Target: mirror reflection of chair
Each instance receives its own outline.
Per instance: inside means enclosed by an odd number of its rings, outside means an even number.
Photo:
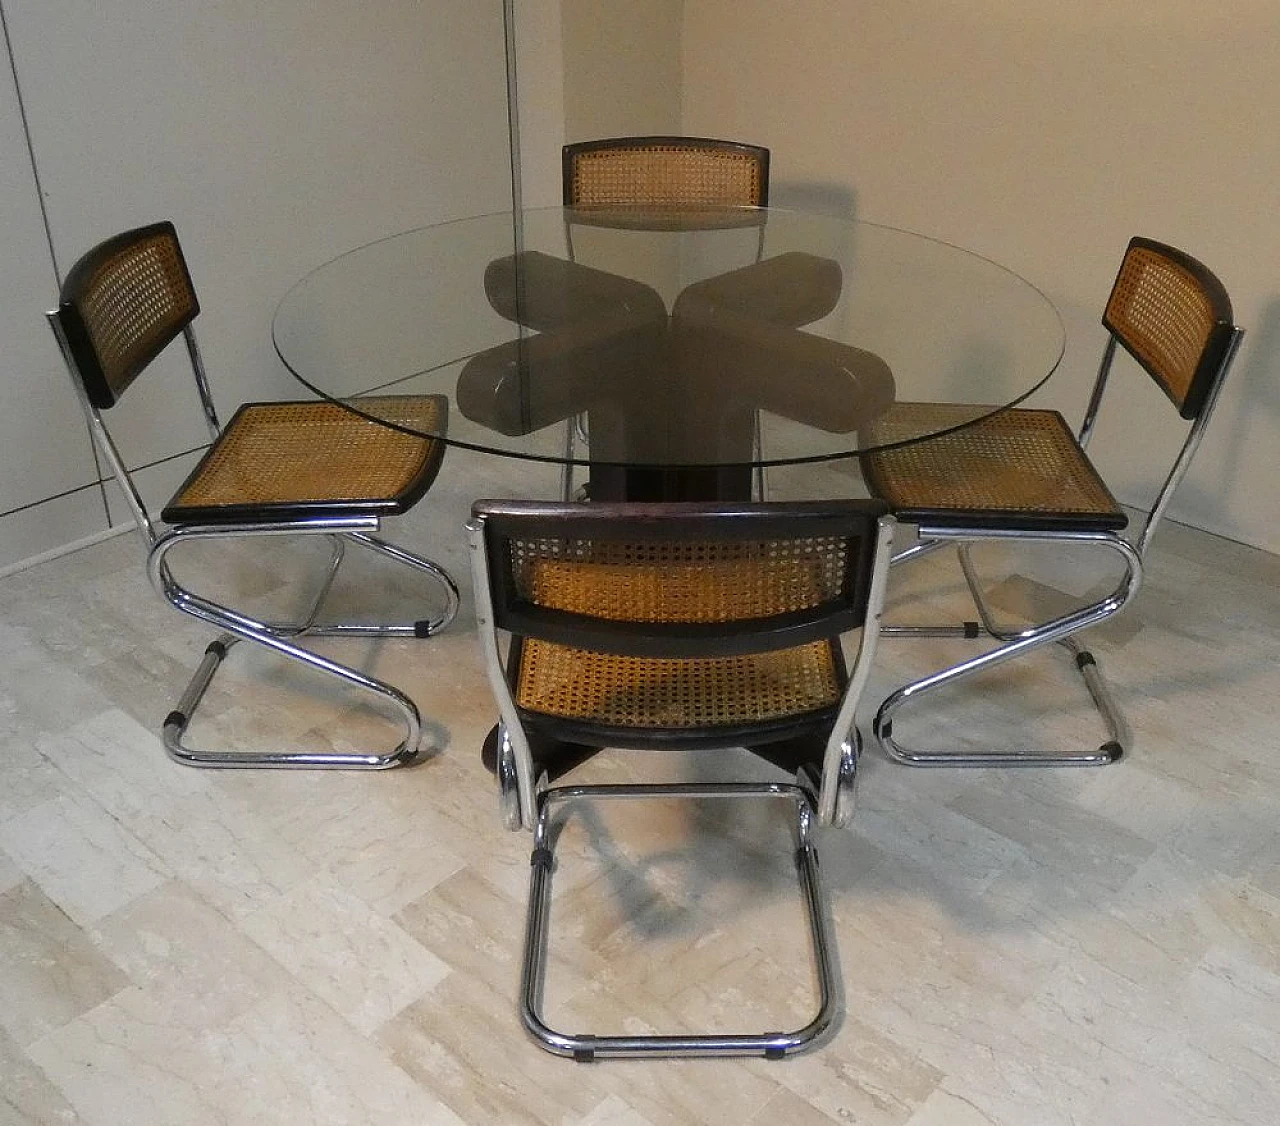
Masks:
[[[207,767],[332,767],[378,769],[409,762],[418,754],[422,720],[413,701],[398,688],[304,646],[304,638],[319,636],[429,637],[447,626],[458,610],[458,593],[452,578],[436,564],[376,536],[383,518],[404,513],[426,494],[440,467],[444,444],[365,419],[335,403],[317,401],[243,404],[224,429],[219,423],[192,328],[199,306],[173,224],[163,222],[120,233],[87,252],[66,275],[58,307],[47,315],[79,393],[97,446],[123,491],[146,547],[148,572],[154,586],[176,608],[224,631],[209,647],[178,704],[163,722],[163,740],[170,757],[187,765]],[[243,638],[371,694],[392,707],[405,731],[398,745],[386,752],[291,749],[255,751],[193,749],[182,738],[228,648]],[[163,530],[155,523],[102,417],[178,335],[183,335],[213,444],[160,514]],[[265,621],[182,586],[171,569],[168,553],[182,544],[294,536],[324,536],[330,551],[327,565],[302,620],[285,623]],[[349,544],[414,568],[439,587],[440,612],[432,618],[388,624],[359,621],[321,622],[318,616]],[[447,403],[438,396],[380,398],[376,405],[380,417],[429,430],[443,429]]]
[[[899,521],[917,526],[920,541],[894,559],[898,564],[952,542],[981,620],[954,627],[885,627],[886,634],[993,637],[996,647],[897,689],[880,706],[873,729],[881,746],[894,760],[913,765],[1102,765],[1116,760],[1127,750],[1128,730],[1092,655],[1074,636],[1122,610],[1137,594],[1150,541],[1201,440],[1244,331],[1234,325],[1231,302],[1221,283],[1204,265],[1174,247],[1136,237],[1129,244],[1101,321],[1110,333],[1081,429],[1074,435],[1056,411],[1013,408],[936,439],[864,455],[863,468],[870,492],[888,502]],[[1110,735],[1100,747],[1069,751],[1029,749],[979,751],[909,749],[895,738],[893,719],[898,710],[962,679],[1056,640],[1071,653]],[[1191,427],[1135,538],[1125,534],[1128,518],[1085,453],[1119,344],[1163,391]],[[1123,571],[1117,586],[1103,598],[1033,625],[1017,626],[996,622],[971,558],[972,544],[995,541],[1010,545],[1041,544],[1102,549],[1120,561]],[[912,433],[922,424],[937,428],[972,416],[972,408],[901,402],[868,428],[871,440],[886,444]]]
[[[571,261],[574,257],[573,224],[579,222],[657,229],[708,226],[738,222],[725,216],[726,209],[761,208],[768,206],[770,150],[747,143],[707,138],[662,135],[606,138],[565,145],[562,151],[562,193],[566,216],[566,241]],[[579,414],[567,428],[562,484],[563,499],[573,499],[573,463],[577,442],[587,440],[586,419]],[[754,216],[745,216],[758,230],[756,260],[763,256],[765,227]],[[757,472],[757,492],[763,500],[763,470]],[[760,426],[756,419],[756,450],[760,450]]]
[[[878,501],[848,500],[804,503],[568,504],[480,501],[469,527],[481,644],[501,720],[485,749],[497,776],[504,822],[535,833],[520,1005],[525,1026],[545,1049],[584,1060],[607,1055],[789,1054],[819,1040],[835,1019],[834,950],[826,922],[813,837],[815,824],[844,824],[851,813],[859,749],[854,712],[871,666],[890,554],[893,522]],[[794,807],[798,868],[818,966],[819,1012],[795,1032],[623,1035],[557,1032],[542,1017],[555,844],[562,804],[618,798],[747,798],[778,798]],[[707,751],[743,745],[796,780],[588,785],[555,782],[601,747]],[[847,669],[839,638],[852,630],[859,634],[857,656]]]

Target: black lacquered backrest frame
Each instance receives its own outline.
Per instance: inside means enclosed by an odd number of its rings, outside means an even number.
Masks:
[[[65,276],[56,313],[75,375],[81,380],[90,403],[101,410],[113,406],[133,380],[199,314],[199,305],[173,223],[166,221],[122,232],[97,245],[79,259]]]
[[[888,506],[869,500],[791,503],[576,504],[496,501],[477,501],[472,514],[483,524],[494,625],[510,633],[588,649],[640,657],[715,657],[770,650],[833,637],[862,625],[867,614],[880,522]],[[549,561],[560,589],[581,579],[589,591],[588,601],[605,601],[610,587],[624,611],[586,612],[558,607],[529,588],[530,557]],[[781,583],[784,593],[770,586],[759,600],[740,583]],[[664,607],[660,614],[641,620],[624,616],[656,602]],[[671,607],[693,605],[692,613],[669,613]]]
[[[628,205],[644,206],[697,205],[753,207],[768,206],[770,150],[756,145],[710,138],[654,135],[600,139],[567,145],[562,149],[562,194],[565,207]],[[602,175],[593,178],[591,168],[599,169]],[[655,179],[663,185],[659,191],[654,189]]]
[[[1212,392],[1224,373],[1236,333],[1229,296],[1218,278],[1198,260],[1176,248],[1147,238],[1135,237],[1130,242],[1103,315],[1103,324],[1173,401],[1184,419],[1195,420],[1212,397]]]

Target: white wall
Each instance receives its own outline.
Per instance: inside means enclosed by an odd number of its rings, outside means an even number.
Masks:
[[[681,132],[683,0],[515,0],[523,200],[525,207],[558,206],[562,198],[561,149],[565,143],[602,137]]]
[[[513,0],[517,71],[517,107],[522,203],[524,207],[558,206],[561,200],[561,148],[565,142],[565,70],[560,0]]]
[[[166,217],[176,221],[204,310],[196,325],[219,407],[227,415],[241,400],[300,394],[270,346],[270,319],[276,302],[298,277],[342,250],[401,229],[510,205],[502,0],[273,0],[2,0],[60,272],[93,243],[122,228]],[[93,478],[86,435],[42,313],[56,300],[56,277],[44,235],[11,81],[0,86],[0,192],[7,267],[0,305],[7,337],[0,382],[8,390],[0,451],[0,512]],[[140,411],[136,392],[121,405],[120,438],[136,463],[195,446],[204,436],[186,372],[171,356]],[[89,492],[0,520],[0,567],[104,527],[101,503]],[[147,475],[148,493],[161,500],[191,458]]]
[[[1178,244],[1216,270],[1233,296],[1237,320],[1250,331],[1208,438],[1172,510],[1176,519],[1280,552],[1280,496],[1272,470],[1280,461],[1280,235],[1275,206],[1280,180],[1280,6],[1268,0],[1157,0],[1140,6],[1102,0],[902,0],[893,4],[856,0],[684,0],[683,132],[752,140],[772,148],[772,202],[826,207],[953,241],[1007,264],[1045,289],[1063,314],[1068,330],[1068,354],[1040,400],[1079,418],[1104,338],[1098,319],[1124,245],[1133,233]],[[1090,449],[1123,500],[1139,500],[1168,464],[1181,431],[1162,397],[1130,368]]]
[[[564,73],[564,117],[566,141],[573,142],[607,137],[682,133],[682,54],[680,46],[683,0],[561,0]]]

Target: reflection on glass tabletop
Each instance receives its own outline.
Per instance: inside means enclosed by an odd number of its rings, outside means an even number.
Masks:
[[[360,247],[319,266],[284,295],[273,320],[273,341],[284,364],[312,391],[375,418],[394,419],[396,396],[442,394],[449,404],[446,442],[500,455],[558,462],[565,459],[564,425],[578,419],[591,438],[572,457],[583,464],[652,467],[776,465],[848,457],[873,446],[867,425],[909,402],[948,403],[947,428],[963,426],[1026,397],[1054,372],[1065,345],[1061,320],[1049,300],[1029,282],[987,258],[924,236],[859,221],[773,209],[636,210],[576,211],[554,208],[476,217],[413,230]],[[907,423],[891,427],[895,443],[927,437]]]

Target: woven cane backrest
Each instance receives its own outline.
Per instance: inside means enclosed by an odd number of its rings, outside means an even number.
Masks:
[[[886,509],[878,503],[860,501],[826,505],[573,505],[521,506],[518,512],[498,506],[486,521],[497,625],[517,633],[618,651],[695,655],[700,640],[707,656],[733,651],[760,649],[833,635],[862,623],[878,519]]]
[[[1196,418],[1223,370],[1223,363],[1233,330],[1231,302],[1219,280],[1201,263],[1174,248],[1147,239],[1135,238],[1130,243],[1104,313],[1103,323],[1175,403],[1184,418]]]
[[[767,206],[768,198],[769,150],[751,145],[710,139],[679,137],[635,137],[592,141],[566,146],[563,153],[563,194],[565,206],[582,208],[627,206],[648,207],[697,206],[738,207]]]
[[[847,569],[847,543],[841,537],[790,540],[761,540],[738,543],[694,542],[602,542],[594,540],[511,540],[510,547],[515,587],[520,596],[539,606],[616,621],[726,623],[809,609],[841,596]]]
[[[190,323],[200,310],[172,223],[164,222],[122,233],[96,247],[77,262],[63,283],[58,316],[77,372],[93,405],[108,409],[150,361]]]

